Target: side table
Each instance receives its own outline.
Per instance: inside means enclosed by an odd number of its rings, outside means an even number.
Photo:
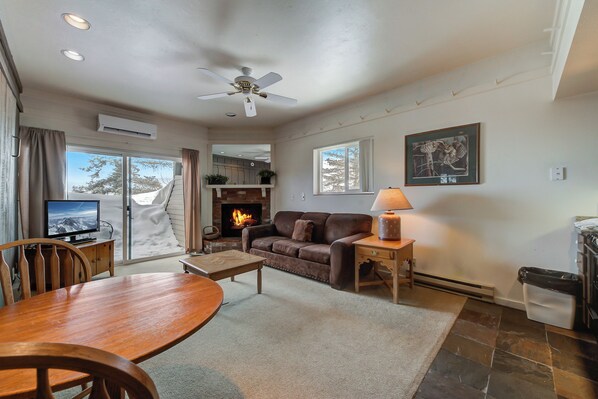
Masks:
[[[404,238],[397,241],[380,240],[377,236],[371,236],[354,242],[355,248],[355,292],[359,292],[360,287],[384,284],[390,289],[393,295],[393,302],[397,305],[399,298],[399,285],[406,284],[411,288],[413,287],[414,276],[413,269],[414,264],[413,253],[413,244],[416,240]],[[366,262],[375,262],[374,272],[381,280],[359,282],[359,275],[360,265]],[[393,279],[386,279],[378,271],[379,266],[383,266],[390,271]],[[408,269],[405,277],[399,276],[400,267],[404,262],[408,262]]]

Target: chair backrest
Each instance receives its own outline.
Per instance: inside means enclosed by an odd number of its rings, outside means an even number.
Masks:
[[[36,291],[38,294],[46,291],[46,273],[50,278],[51,290],[59,289],[62,281],[65,287],[91,280],[91,269],[89,261],[79,249],[72,245],[60,240],[41,238],[35,238],[15,241],[0,246],[0,282],[5,306],[15,302],[12,287],[10,268],[5,260],[4,251],[14,248],[18,250],[18,266],[21,282],[21,299],[31,298],[31,288],[29,270],[29,263],[26,255],[26,251],[30,253],[33,260],[33,268],[35,276]],[[46,258],[49,258],[49,265],[46,269]]]
[[[70,370],[88,374],[94,380],[91,389],[90,399],[111,399],[111,392],[114,397],[120,397],[120,388],[124,389],[131,399],[159,399],[155,385],[149,376],[138,366],[126,359],[115,354],[94,348],[79,345],[58,343],[21,342],[19,343],[0,343],[0,370],[37,369],[36,399],[53,399],[49,378],[48,369]]]

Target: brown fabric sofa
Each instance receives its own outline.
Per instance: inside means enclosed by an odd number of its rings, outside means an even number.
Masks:
[[[364,214],[281,211],[275,215],[272,224],[255,226],[245,228],[242,233],[243,250],[252,254],[264,257],[267,265],[330,284],[334,289],[341,289],[354,278],[354,249],[353,242],[371,235],[372,216]],[[291,239],[295,223],[297,219],[310,220],[314,222],[312,237],[310,242],[299,241]]]

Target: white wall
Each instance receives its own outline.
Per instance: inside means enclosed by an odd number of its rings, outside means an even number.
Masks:
[[[575,272],[573,221],[574,215],[595,215],[598,211],[598,93],[552,102],[552,83],[549,74],[543,77],[466,96],[412,108],[395,114],[383,115],[389,97],[374,98],[360,107],[348,108],[283,127],[279,131],[276,155],[278,176],[276,210],[302,210],[369,213],[374,195],[334,196],[313,196],[312,191],[312,148],[374,135],[374,187],[404,186],[404,135],[481,121],[481,184],[464,186],[422,187],[405,187],[404,192],[415,210],[401,212],[403,236],[416,239],[415,254],[419,271],[495,285],[497,301],[517,308],[522,300],[521,285],[515,280],[520,266],[534,266]],[[548,179],[551,166],[566,166],[567,180],[553,182]],[[363,109],[383,109],[381,116],[369,120]],[[301,129],[317,132],[319,126],[323,133],[300,134]],[[339,122],[333,129],[329,127],[331,118]],[[300,192],[306,192],[306,201],[300,201]],[[342,121],[356,121],[350,126]]]
[[[200,151],[200,174],[207,174],[208,162],[207,150],[208,134],[208,129],[200,125],[164,117],[140,113],[120,108],[36,90],[27,90],[21,97],[24,105],[24,111],[21,115],[20,125],[65,131],[68,144],[120,150],[141,153],[174,157],[181,157],[181,148],[196,149]],[[102,113],[158,125],[158,136],[156,140],[148,140],[97,132],[97,113]],[[202,211],[211,206],[211,198],[202,189]],[[202,212],[202,225],[211,224],[211,215]]]

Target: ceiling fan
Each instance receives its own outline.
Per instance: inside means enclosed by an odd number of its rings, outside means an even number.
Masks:
[[[278,73],[271,72],[256,80],[251,75],[252,69],[244,66],[241,70],[242,74],[234,79],[234,82],[206,68],[196,68],[201,72],[217,80],[223,81],[233,87],[234,91],[223,92],[198,96],[197,98],[201,100],[207,100],[234,95],[240,93],[244,96],[243,103],[244,101],[245,112],[247,117],[253,117],[257,115],[253,95],[278,103],[288,105],[294,105],[298,102],[296,99],[273,94],[271,93],[262,92],[261,90],[283,79]]]

